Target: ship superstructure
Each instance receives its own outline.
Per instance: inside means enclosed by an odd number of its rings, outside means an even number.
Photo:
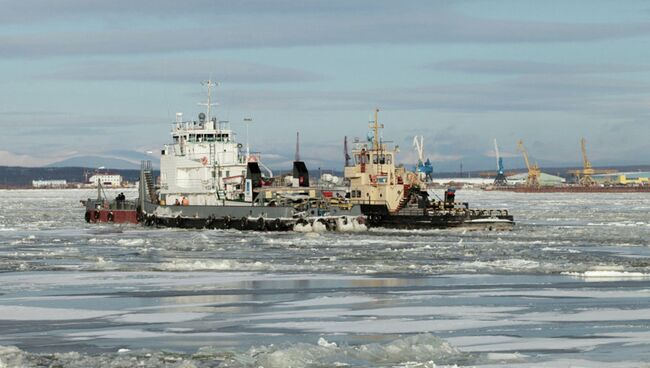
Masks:
[[[161,174],[160,179],[160,200],[167,204],[182,203],[197,205],[222,205],[229,201],[243,201],[244,197],[247,162],[250,156],[242,150],[243,146],[237,141],[228,121],[220,121],[212,115],[212,90],[217,84],[209,80],[203,83],[207,89],[207,102],[202,103],[206,108],[206,113],[201,112],[196,121],[183,121],[183,113],[177,113],[172,129],[172,143],[164,146],[160,163]]]
[[[383,128],[383,124],[378,124],[378,109],[375,109],[375,120],[370,123],[371,132],[369,134],[367,142],[357,142],[352,152],[352,161],[353,165],[345,167],[345,177],[350,183],[350,203],[364,205],[385,205],[389,212],[399,211],[401,203],[405,196],[404,191],[417,181],[417,176],[411,172],[409,176],[403,167],[396,167],[395,158],[398,152],[397,148],[389,149],[379,136],[379,130]]]

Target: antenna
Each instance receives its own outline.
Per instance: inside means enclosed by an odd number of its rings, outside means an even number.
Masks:
[[[206,109],[207,121],[210,122],[212,121],[211,111],[211,107],[216,105],[217,107],[218,103],[212,103],[211,92],[211,88],[214,87],[218,86],[219,84],[218,82],[214,82],[210,79],[201,82],[202,85],[207,87],[207,102],[201,102],[197,104],[200,106],[206,106]]]
[[[252,124],[253,119],[250,117],[245,117],[243,120],[243,121],[246,125],[246,161],[248,161],[250,156],[249,136],[249,126],[251,122]]]
[[[300,157],[299,146],[300,136],[298,131],[296,134],[296,144],[295,157],[294,161],[300,161]]]

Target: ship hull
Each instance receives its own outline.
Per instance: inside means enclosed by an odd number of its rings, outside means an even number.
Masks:
[[[367,226],[370,228],[374,227],[411,230],[416,230],[460,228],[471,230],[487,230],[492,231],[511,230],[514,226],[514,218],[503,211],[442,211],[419,209],[404,210],[396,213],[390,213],[385,206],[375,205],[361,205],[362,213],[367,216]]]
[[[193,229],[228,229],[262,231],[352,231],[365,229],[365,219],[358,208],[347,210],[334,209],[323,214],[316,211],[308,213],[303,216],[296,216],[292,207],[249,206],[234,205],[230,206],[164,206],[145,202],[144,211],[141,215],[141,221],[145,226],[186,228]]]
[[[85,206],[86,210],[84,217],[85,221],[89,223],[106,223],[129,224],[137,224],[139,223],[137,206],[134,201],[111,201],[99,199],[88,199],[80,202]]]
[[[86,222],[91,223],[106,223],[129,224],[138,224],[138,216],[136,210],[121,210],[99,209],[101,210],[93,209],[87,209],[85,214],[85,218]]]

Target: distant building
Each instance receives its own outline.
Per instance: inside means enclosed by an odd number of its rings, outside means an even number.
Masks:
[[[443,186],[465,185],[472,186],[483,186],[492,184],[494,181],[494,179],[486,178],[466,178],[468,177],[463,178],[457,177],[459,178],[435,178],[431,179],[432,183]]]
[[[68,185],[66,180],[33,180],[32,183],[32,187],[35,188],[64,188]]]
[[[618,173],[602,174],[592,175],[592,177],[597,183],[605,185],[650,185],[650,172],[616,172]]]
[[[566,179],[562,177],[548,174],[541,172],[539,179],[539,184],[542,186],[553,186],[560,185],[566,183]],[[529,173],[521,173],[507,177],[507,181],[509,185],[521,185],[525,184]]]
[[[122,183],[122,176],[118,174],[110,173],[95,173],[88,180],[90,185],[97,186],[99,182],[103,187],[120,187]]]

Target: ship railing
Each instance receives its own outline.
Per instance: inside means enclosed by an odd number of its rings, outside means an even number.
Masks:
[[[388,203],[384,200],[372,200],[360,198],[351,198],[349,203],[358,204],[377,205],[383,205]]]

